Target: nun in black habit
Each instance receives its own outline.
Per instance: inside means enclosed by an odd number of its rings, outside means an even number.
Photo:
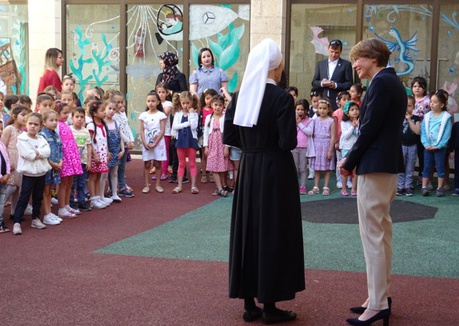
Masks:
[[[292,320],[296,318],[295,312],[281,310],[276,307],[276,302],[294,299],[296,293],[305,289],[302,227],[301,212],[297,174],[291,151],[297,145],[297,133],[293,97],[275,84],[280,80],[283,67],[282,55],[276,43],[270,39],[265,39],[250,51],[246,70],[239,93],[234,95],[226,114],[224,132],[224,144],[240,147],[242,151],[236,189],[233,201],[231,224],[229,261],[229,297],[244,299],[244,312],[243,319],[248,322],[261,318],[266,323],[274,323]],[[255,298],[263,305],[263,310],[255,304]]]

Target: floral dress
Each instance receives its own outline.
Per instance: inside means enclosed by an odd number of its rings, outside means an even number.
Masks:
[[[81,163],[79,150],[72,132],[69,126],[65,122],[59,121],[59,135],[61,139],[62,145],[62,156],[63,158],[61,171],[60,173],[61,177],[66,177],[70,176],[79,175],[83,173]]]
[[[213,118],[212,131],[209,136],[208,145],[208,154],[207,161],[206,170],[212,172],[225,172],[231,169],[231,164],[228,157],[224,157],[224,149],[225,147],[222,140],[222,134],[220,128],[220,121]]]
[[[7,183],[9,185],[21,187],[22,183],[22,174],[17,172],[16,169],[17,169],[19,156],[17,148],[17,138],[23,131],[16,129],[13,125],[9,125],[3,130],[2,140],[6,146],[8,155],[10,160],[11,169],[11,173]]]
[[[90,173],[105,173],[109,171],[107,162],[108,156],[108,144],[106,128],[103,124],[95,124],[94,122],[91,122],[87,125],[87,129],[90,131],[92,143],[94,150],[100,158],[99,162],[94,161],[94,156],[92,156]]]
[[[315,120],[314,125],[314,129],[313,138],[316,156],[312,160],[312,165],[315,171],[327,171],[335,169],[334,159],[328,160],[327,158],[327,154],[330,149],[331,133],[331,127],[334,120],[330,117],[328,117],[324,120],[320,117]]]

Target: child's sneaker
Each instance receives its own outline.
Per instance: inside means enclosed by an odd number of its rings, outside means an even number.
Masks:
[[[301,196],[302,195],[306,195],[307,193],[306,188],[305,186],[301,186],[299,190]]]
[[[33,211],[33,207],[29,204],[28,204],[25,211],[24,210],[24,215],[32,215]]]
[[[76,215],[80,215],[82,213],[77,209],[70,207],[72,206],[67,205],[66,204],[65,209],[71,213]]]
[[[444,191],[442,187],[441,187],[437,189],[436,192],[436,197],[444,197]]]
[[[58,200],[56,198],[52,197],[51,200],[51,204],[53,205],[57,205],[58,204]]]
[[[48,214],[44,216],[43,223],[49,225],[56,225],[60,224],[60,221],[58,221],[55,219],[54,218],[51,214]]]
[[[76,218],[76,215],[70,212],[64,207],[65,208],[60,208],[58,211],[58,216],[61,218]]]
[[[407,190],[406,188],[405,194],[408,198],[409,197],[413,196],[413,192],[412,189],[408,188]]]
[[[91,204],[90,204],[92,208],[99,209],[103,209],[107,207],[106,205],[99,201],[98,197],[97,199],[95,199],[91,200]]]
[[[90,211],[91,209],[90,205],[87,203],[79,203],[78,205],[78,209],[81,211]]]
[[[22,233],[22,231],[20,223],[14,223],[13,228],[13,235],[21,235]]]
[[[112,202],[121,203],[122,201],[122,199],[117,195],[113,195],[115,196],[111,196],[111,199],[114,201]]]
[[[429,189],[425,187],[423,188],[422,189],[422,196],[429,196],[430,194],[429,190],[427,190]]]
[[[397,189],[396,194],[397,196],[401,196],[404,195],[405,191],[404,189]]]
[[[125,197],[130,198],[134,197],[134,193],[129,191],[127,189],[123,189],[117,193],[121,197]]]
[[[63,219],[59,217],[60,216],[53,214],[55,213],[50,213],[51,216],[56,220],[60,222],[64,221],[63,220]]]
[[[452,196],[458,197],[459,195],[459,188],[456,188],[453,193]]]
[[[104,197],[102,198],[103,197],[99,198],[99,202],[100,201],[104,204],[108,206],[113,202],[113,199]]]
[[[38,229],[42,229],[46,228],[46,225],[45,225],[41,222],[39,218],[34,218],[33,220],[32,218],[31,227],[34,228]]]

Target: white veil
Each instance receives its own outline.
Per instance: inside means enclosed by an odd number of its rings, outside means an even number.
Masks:
[[[235,113],[234,124],[245,127],[252,127],[257,124],[259,114],[262,101],[266,86],[268,72],[278,67],[282,61],[282,53],[273,39],[265,39],[253,48],[249,54],[248,60],[238,97]]]

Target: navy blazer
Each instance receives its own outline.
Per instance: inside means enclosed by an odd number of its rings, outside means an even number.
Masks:
[[[393,68],[385,68],[375,75],[368,88],[360,109],[359,126],[360,133],[356,142],[348,154],[344,166],[346,170],[351,171],[357,166],[356,172],[358,175],[379,172],[395,174],[404,171],[404,163],[402,153],[401,136],[402,126],[405,115],[407,104],[407,96],[405,88]]]
[[[319,61],[316,66],[316,68],[312,83],[313,90],[318,90],[322,92],[322,98],[329,98],[331,102],[332,109],[336,111],[337,107],[336,98],[339,92],[345,90],[349,90],[353,83],[353,73],[352,66],[350,62],[341,58],[338,59],[337,65],[330,79],[338,84],[336,89],[325,88],[321,86],[321,82],[324,78],[328,80],[328,57],[327,59]],[[329,96],[326,94],[329,92]]]

